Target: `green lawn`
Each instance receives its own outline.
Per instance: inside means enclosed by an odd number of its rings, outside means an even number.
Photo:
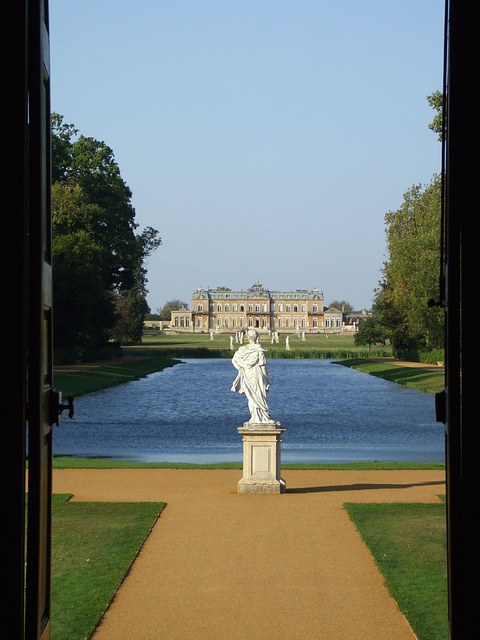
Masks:
[[[448,640],[447,583],[446,536],[446,523],[445,504],[359,504],[349,503],[344,506],[370,551],[376,564],[383,576],[387,587],[411,625],[419,640]]]
[[[426,368],[403,366],[390,362],[386,362],[361,359],[351,359],[347,360],[339,361],[335,364],[337,364],[356,369],[356,370],[412,388],[431,393],[435,393],[444,389],[445,383],[445,374],[441,369],[434,371],[430,370],[426,364]]]
[[[134,468],[145,469],[159,468],[176,469],[242,469],[242,462],[201,464],[162,462],[153,462],[149,463],[132,461],[125,461],[103,458],[77,458],[69,456],[59,456],[53,458],[53,467],[57,469],[130,469]],[[423,463],[411,462],[367,461],[334,464],[328,463],[290,463],[282,464],[282,469],[289,470],[408,470],[443,470],[446,466],[442,463],[431,462]]]
[[[54,495],[52,514],[52,640],[82,640],[89,637],[115,592],[120,585],[164,506],[164,503],[82,503],[68,502],[69,495]]]

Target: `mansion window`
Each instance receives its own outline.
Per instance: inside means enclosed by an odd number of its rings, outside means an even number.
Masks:
[[[230,306],[227,302],[225,305],[225,312],[229,312],[230,310]]]
[[[294,319],[294,326],[297,330],[298,326],[298,319],[296,316]]]
[[[233,312],[237,312],[237,304],[233,304],[232,307]]]
[[[315,304],[313,306],[313,313],[317,313],[318,311],[318,306],[319,305]]]
[[[290,317],[286,318],[286,327],[289,328],[291,324],[290,318],[288,318]]]
[[[302,318],[301,323],[301,327],[304,328],[306,327],[306,319],[304,318]]]
[[[313,319],[313,326],[314,328],[318,328],[318,319],[319,318],[315,317]]]
[[[243,312],[245,311],[245,306],[246,305],[242,304],[240,306],[240,311]]]
[[[278,324],[279,328],[282,328],[283,326],[283,319],[280,317],[278,320]]]
[[[241,317],[240,320],[240,326],[243,327],[244,327],[245,322],[245,318],[243,317]]]
[[[306,311],[306,305],[304,304],[302,304],[301,307],[302,312],[305,313]]]
[[[249,312],[253,312],[253,304],[249,304],[248,306],[248,310]]]
[[[291,310],[291,306],[292,305],[288,304],[286,306],[286,312],[290,312]]]
[[[221,327],[222,325],[222,319],[223,318],[219,317],[217,319],[217,327]]]
[[[267,304],[263,304],[262,307],[263,312],[267,312]]]
[[[233,322],[232,326],[234,327],[237,327],[237,317],[233,317],[232,324]]]
[[[266,317],[263,317],[262,322],[262,327],[265,328],[267,327],[267,321]]]
[[[253,318],[251,317],[249,317],[249,327],[253,327]]]
[[[197,311],[202,312],[203,312],[203,304],[201,303],[200,302],[197,306]]]
[[[298,312],[298,304],[294,304],[294,312]]]
[[[221,304],[217,304],[217,312],[221,312],[222,310],[222,306]]]
[[[255,306],[256,313],[257,312],[261,311],[260,310],[260,304],[257,303]]]
[[[203,319],[204,318],[200,317],[198,319],[198,328],[201,328],[203,325]]]
[[[229,325],[229,319],[230,318],[226,317],[224,323],[226,328],[227,327],[228,329]]]
[[[283,312],[283,304],[279,304],[278,310],[279,312]]]

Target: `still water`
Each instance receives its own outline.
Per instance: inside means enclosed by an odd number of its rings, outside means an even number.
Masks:
[[[139,380],[77,398],[74,419],[64,418],[54,433],[54,455],[109,457],[125,460],[210,463],[242,460],[242,442],[237,430],[250,417],[245,396],[229,391],[236,372],[229,359],[188,359],[177,365]],[[268,366],[272,384],[268,396],[272,418],[281,422],[285,430],[282,443],[282,462],[348,462],[362,460],[383,460],[425,462],[444,462],[444,426],[435,422],[433,395],[406,388],[333,363],[329,360],[268,360]]]

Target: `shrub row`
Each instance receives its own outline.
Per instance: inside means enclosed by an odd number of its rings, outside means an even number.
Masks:
[[[359,351],[340,349],[277,349],[267,350],[267,358],[272,359],[344,359],[358,358],[365,359],[375,357],[388,357],[391,355],[388,350],[378,349]],[[142,355],[157,355],[160,353],[165,356],[172,358],[232,358],[234,352],[229,349],[214,349],[202,347],[172,347],[168,348],[156,349],[154,348],[141,350]]]

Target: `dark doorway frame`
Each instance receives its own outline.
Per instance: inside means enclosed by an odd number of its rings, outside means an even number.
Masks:
[[[446,422],[448,565],[450,638],[464,640],[478,637],[477,609],[480,593],[480,559],[477,528],[480,512],[477,471],[480,448],[477,401],[479,380],[476,341],[477,336],[475,311],[478,292],[477,261],[477,224],[480,134],[479,104],[480,72],[478,3],[474,0],[448,0],[449,20],[447,103],[446,223],[445,228],[446,265],[445,280],[447,328],[446,335]],[[24,618],[25,550],[25,487],[27,398],[27,358],[29,350],[28,312],[31,298],[29,271],[30,253],[29,218],[31,214],[28,184],[28,110],[29,54],[32,44],[28,24],[29,13],[42,5],[48,7],[48,0],[6,0],[3,6],[4,35],[0,42],[3,65],[2,140],[4,148],[1,177],[3,208],[1,242],[4,306],[2,318],[3,336],[3,426],[0,431],[3,457],[0,469],[4,515],[2,530],[9,558],[2,572],[2,608],[7,612],[11,639],[33,640],[34,635],[25,632]]]

